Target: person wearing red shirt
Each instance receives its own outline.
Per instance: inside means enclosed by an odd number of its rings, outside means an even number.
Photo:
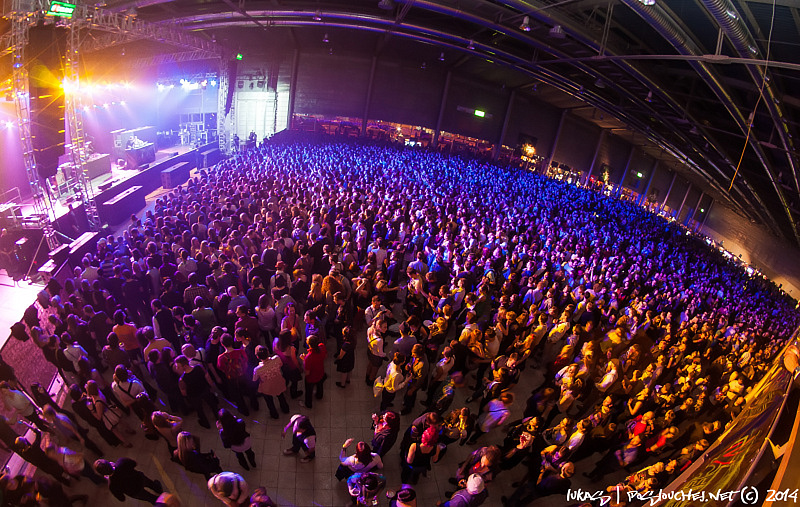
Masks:
[[[224,377],[223,382],[225,387],[226,395],[237,408],[240,413],[245,416],[249,416],[249,409],[244,399],[244,393],[248,391],[247,377],[253,373],[249,370],[246,352],[241,348],[235,348],[235,343],[234,339],[231,335],[226,333],[222,336],[221,341],[225,351],[217,357],[217,367]]]
[[[324,369],[325,360],[327,355],[327,351],[325,346],[317,336],[312,335],[307,338],[308,351],[300,357],[303,362],[305,371],[305,408],[312,408],[312,392],[316,387],[316,399],[322,399],[323,395],[323,383],[326,376]]]

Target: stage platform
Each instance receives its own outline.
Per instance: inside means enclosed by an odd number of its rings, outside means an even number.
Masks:
[[[198,147],[184,145],[167,148],[158,151],[154,162],[132,170],[127,170],[113,164],[111,171],[92,179],[90,183],[102,224],[119,219],[108,214],[111,207],[104,207],[103,204],[134,186],[139,186],[146,196],[162,186],[161,172],[178,164],[186,163],[189,170],[213,164],[220,160],[218,144],[214,142]],[[52,207],[51,221],[59,232],[73,239],[88,229],[88,223],[82,204],[72,190],[59,197],[51,197]],[[19,210],[23,219],[34,215],[33,198],[29,197],[22,201]]]

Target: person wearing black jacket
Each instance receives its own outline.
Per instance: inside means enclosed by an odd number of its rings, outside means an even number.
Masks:
[[[159,494],[163,492],[163,487],[159,481],[150,479],[140,471],[136,470],[137,463],[132,459],[124,457],[114,462],[101,459],[95,461],[94,466],[97,473],[108,478],[109,490],[119,501],[124,502],[126,495],[132,498],[155,504]]]
[[[244,469],[249,471],[251,466],[256,469],[255,455],[251,447],[250,434],[247,432],[245,422],[241,419],[235,418],[231,412],[224,408],[219,410],[218,415],[218,419],[216,425],[219,431],[220,438],[225,448],[230,448],[235,454],[239,463]],[[244,459],[246,454],[247,460]]]

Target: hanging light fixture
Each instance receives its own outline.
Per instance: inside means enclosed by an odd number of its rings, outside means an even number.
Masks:
[[[639,0],[640,3],[646,6],[651,6],[655,5],[656,1],[657,0]]]
[[[523,19],[522,23],[519,28],[521,30],[525,32],[529,32],[531,29],[530,24],[530,20],[529,16],[525,15]]]
[[[567,36],[566,35],[561,25],[554,25],[549,31],[549,36],[553,38],[559,39],[563,39]]]
[[[321,10],[317,9],[314,14],[313,19],[315,21],[322,21]]]
[[[467,46],[467,49],[470,50],[474,50],[475,48],[473,40],[470,40]]]
[[[328,33],[325,33],[324,37],[322,41],[324,43],[329,43],[329,40]]]
[[[440,62],[444,62],[445,61],[445,57],[443,52],[440,52],[439,59]]]
[[[652,91],[648,91],[648,93],[645,100],[646,102],[651,103],[652,101],[653,96]]]

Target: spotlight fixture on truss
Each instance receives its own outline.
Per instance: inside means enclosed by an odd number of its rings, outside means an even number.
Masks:
[[[560,39],[564,39],[566,37],[566,33],[564,31],[562,26],[560,25],[554,25],[549,31],[549,36],[552,38]]]
[[[646,102],[651,103],[653,98],[653,96],[652,91],[649,91],[645,99]]]
[[[519,27],[519,29],[525,32],[529,32],[531,29],[529,16],[525,15],[523,19],[522,23]]]
[[[321,10],[317,9],[314,14],[313,19],[315,21],[322,21]]]
[[[391,0],[380,0],[378,4],[378,8],[385,10],[393,10],[395,5],[393,1]]]
[[[323,43],[327,43],[331,42],[329,40],[328,33],[325,33],[325,34],[322,41]]]
[[[640,3],[646,6],[651,6],[655,5],[656,1],[657,0],[639,0]]]
[[[474,41],[472,40],[470,40],[467,46],[467,49],[470,50],[475,50]]]
[[[440,52],[439,58],[438,58],[440,62],[444,62],[445,60],[445,56],[443,52]]]

